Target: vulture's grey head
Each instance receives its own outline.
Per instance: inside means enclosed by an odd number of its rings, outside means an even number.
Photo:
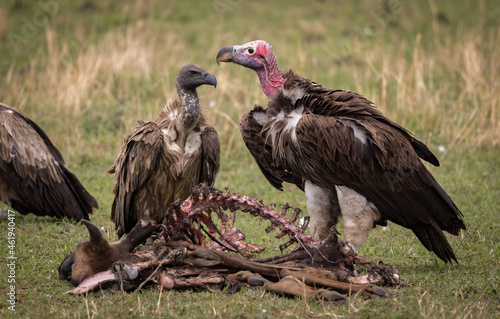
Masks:
[[[205,84],[208,85],[212,85],[216,88],[217,82],[215,76],[207,72],[202,68],[197,65],[193,64],[188,64],[180,69],[176,78],[176,82],[179,88],[189,90],[194,90],[198,87]]]
[[[216,63],[225,62],[232,62],[256,70],[265,68],[274,62],[275,60],[274,54],[270,45],[266,42],[262,40],[256,40],[240,45],[227,46],[221,49],[218,53],[216,59]]]
[[[282,89],[284,82],[282,75],[278,67],[274,53],[271,47],[266,41],[260,40],[255,40],[242,45],[235,45],[222,48],[218,53],[216,59],[217,65],[221,62],[230,62],[244,66],[253,70],[256,72],[259,78],[263,92],[271,98],[274,98],[278,92]]]

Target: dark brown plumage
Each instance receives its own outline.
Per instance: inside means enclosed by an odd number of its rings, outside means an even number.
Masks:
[[[276,162],[272,160],[273,156],[273,146],[270,140],[266,140],[266,136],[261,134],[263,127],[254,117],[257,113],[267,117],[266,110],[259,106],[255,106],[254,110],[244,115],[240,122],[240,130],[245,144],[254,158],[261,171],[272,186],[280,190],[283,190],[282,181],[294,184],[302,190],[304,190],[304,182],[302,178],[292,173],[286,162]]]
[[[384,225],[388,220],[412,230],[426,248],[446,262],[457,259],[442,231],[457,235],[460,229],[465,229],[461,213],[451,199],[421,162],[419,158],[438,166],[438,160],[424,144],[411,136],[407,130],[386,118],[370,101],[358,94],[343,90],[331,90],[301,77],[290,71],[280,74],[271,48],[265,41],[254,41],[243,45],[223,48],[218,54],[217,61],[237,63],[255,70],[261,82],[262,89],[271,99],[266,109],[256,106],[253,111],[243,116],[240,126],[244,141],[264,175],[275,188],[282,189],[282,182],[293,183],[305,191],[313,235],[320,238],[325,238],[330,227],[336,224],[338,217],[342,214],[344,236],[354,247],[362,245],[366,241],[369,231],[376,224]]]
[[[196,87],[205,84],[216,86],[216,78],[198,66],[191,64],[180,69],[176,79],[178,98],[166,104],[158,119],[153,122],[140,121],[137,129],[126,139],[123,147],[108,172],[115,173],[114,192],[115,196],[111,217],[114,221],[119,236],[129,232],[139,221],[158,223],[162,221],[168,207],[175,201],[182,201],[190,195],[192,187],[202,182],[213,186],[219,168],[220,146],[217,132],[211,127],[207,127],[207,122],[201,112]]]
[[[65,167],[63,158],[57,148],[53,145],[44,131],[35,123],[11,107],[0,102],[0,200],[13,208],[22,214],[32,213],[38,216],[49,216],[61,218],[66,217],[74,219],[88,219],[94,208],[98,207],[97,202],[86,190],[74,174]]]

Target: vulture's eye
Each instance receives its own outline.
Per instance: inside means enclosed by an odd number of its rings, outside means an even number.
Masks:
[[[192,75],[196,74],[196,71],[191,70],[188,72],[191,76]]]
[[[248,56],[249,54],[250,56],[255,54],[255,49],[251,47],[247,49]]]

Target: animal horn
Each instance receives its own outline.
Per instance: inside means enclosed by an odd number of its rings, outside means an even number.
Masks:
[[[89,242],[93,245],[99,246],[103,245],[106,241],[99,229],[93,224],[89,221],[84,219],[81,219],[81,221],[87,228],[89,232],[90,238]]]

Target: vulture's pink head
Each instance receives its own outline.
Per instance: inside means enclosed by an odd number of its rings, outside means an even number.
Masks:
[[[221,62],[232,62],[254,70],[259,77],[263,91],[267,95],[272,99],[283,86],[284,80],[278,68],[273,50],[267,42],[260,40],[255,40],[242,45],[237,45],[225,47],[218,52],[216,60],[218,64]]]

